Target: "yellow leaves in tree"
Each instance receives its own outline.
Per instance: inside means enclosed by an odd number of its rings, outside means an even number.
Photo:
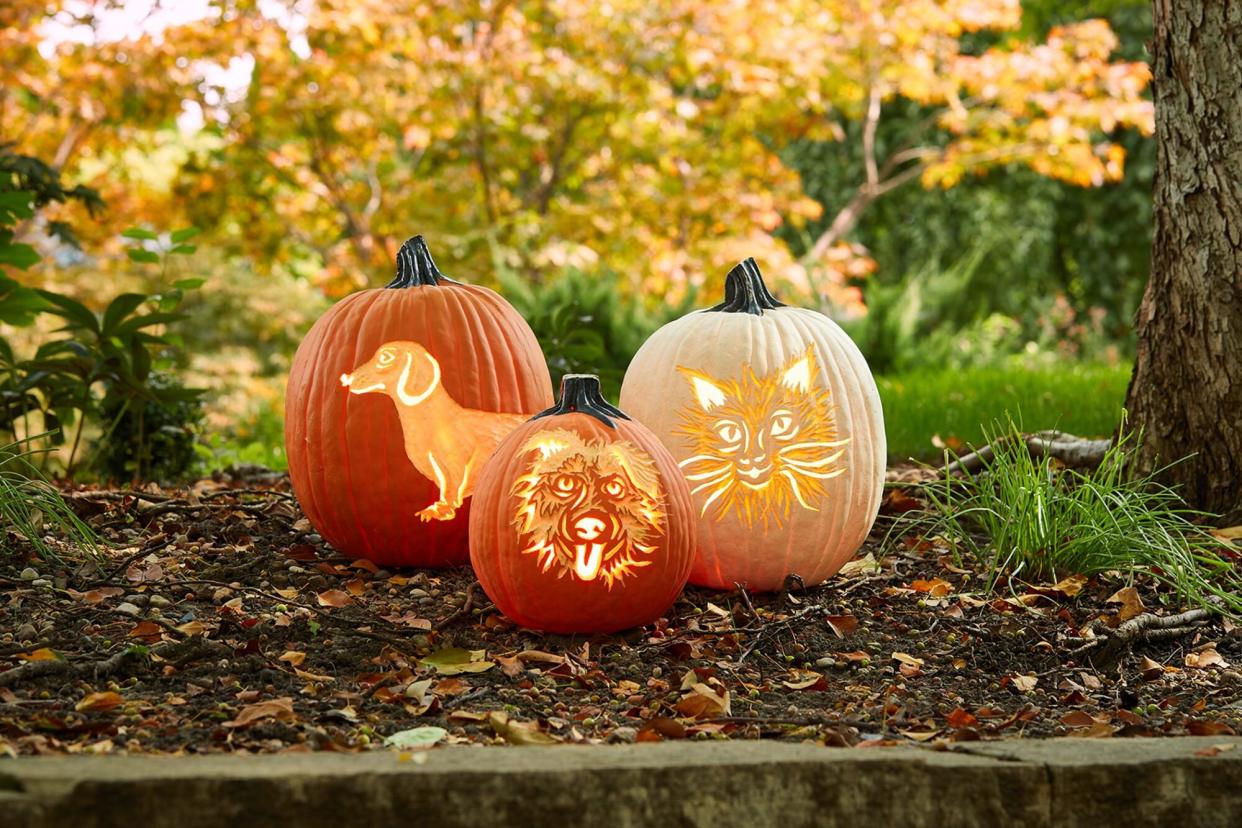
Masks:
[[[100,223],[81,226],[103,246],[123,227],[149,219],[207,227],[209,243],[244,254],[264,270],[312,260],[320,287],[337,294],[369,282],[413,226],[444,240],[450,268],[470,282],[491,279],[497,267],[549,275],[565,267],[608,267],[654,298],[678,296],[749,254],[779,283],[847,311],[862,309],[853,280],[867,275],[874,263],[847,235],[871,201],[908,182],[950,187],[968,174],[1011,162],[1084,186],[1118,179],[1125,153],[1108,135],[1118,127],[1152,130],[1146,66],[1109,60],[1117,41],[1105,21],[1093,20],[1057,27],[1042,44],[1011,38],[979,54],[963,54],[961,37],[972,32],[1014,33],[1021,21],[1019,0],[757,0],[750,2],[532,0],[487,4],[319,0],[276,15],[267,4],[242,4],[227,20],[211,17],[111,42],[99,32],[38,50],[47,3],[19,0],[14,26],[0,28],[0,60],[30,103],[7,114],[23,150],[56,161],[70,179],[101,186],[111,209]],[[867,176],[800,258],[784,242],[820,218],[822,210],[780,155],[796,139],[859,140]],[[934,115],[928,129],[881,154],[870,136],[899,98],[912,99]],[[201,112],[203,132],[180,134],[173,124],[182,112]]]

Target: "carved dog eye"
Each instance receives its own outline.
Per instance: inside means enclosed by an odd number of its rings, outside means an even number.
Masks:
[[[380,352],[376,361],[377,367],[383,368],[393,363],[395,359],[395,353],[390,350],[384,350]]]
[[[616,478],[612,478],[603,483],[602,490],[605,494],[611,497],[618,497],[623,493],[624,489],[623,485]]]
[[[557,493],[564,494],[568,494],[574,491],[577,486],[577,480],[571,476],[567,475],[559,475],[554,481],[553,486]]]

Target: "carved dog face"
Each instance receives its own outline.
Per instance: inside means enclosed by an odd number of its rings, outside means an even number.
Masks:
[[[528,472],[516,480],[511,493],[518,498],[517,522],[528,543],[522,552],[537,555],[544,572],[556,566],[558,577],[572,576],[584,581],[603,579],[608,587],[651,563],[652,541],[660,532],[664,516],[658,473],[653,461],[645,452],[627,441],[590,443],[574,432],[562,429],[534,434],[522,449],[532,457]]]
[[[409,407],[417,405],[427,398],[439,386],[441,373],[439,363],[422,345],[412,341],[393,341],[382,344],[370,359],[357,366],[353,372],[340,377],[341,384],[354,394],[364,394],[376,392],[386,393],[401,405]]]

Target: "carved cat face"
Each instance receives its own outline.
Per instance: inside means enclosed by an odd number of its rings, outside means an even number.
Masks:
[[[818,371],[812,347],[774,373],[760,378],[748,364],[736,379],[721,380],[694,369],[677,366],[693,391],[693,402],[681,411],[681,424],[675,433],[687,439],[692,455],[681,463],[702,516],[712,509],[716,518],[735,515],[747,525],[783,525],[794,506],[816,512],[825,493],[824,482],[845,472],[842,458],[849,440],[839,438],[829,391],[817,386]]]

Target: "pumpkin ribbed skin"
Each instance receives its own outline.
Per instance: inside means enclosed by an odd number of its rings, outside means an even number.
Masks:
[[[551,404],[551,383],[543,356],[529,326],[505,300],[487,288],[445,282],[440,284],[361,291],[340,301],[316,322],[296,352],[287,386],[285,424],[287,453],[292,485],[306,516],[328,543],[348,556],[368,559],[382,565],[445,566],[463,564],[467,559],[468,499],[452,520],[419,520],[417,513],[438,499],[438,485],[415,469],[407,455],[401,420],[394,402],[383,394],[350,394],[340,380],[388,342],[407,340],[419,342],[442,367],[442,388],[462,407],[484,411],[529,415]]]
[[[693,524],[688,489],[673,459],[650,431],[634,421],[615,419],[615,429],[582,412],[535,418],[515,430],[503,441],[486,466],[476,488],[470,521],[471,562],[484,591],[505,615],[522,626],[557,633],[611,632],[656,621],[673,603],[685,584],[693,554]],[[514,487],[520,477],[531,473],[532,458],[525,448],[545,435],[564,435],[568,430],[593,447],[623,441],[649,457],[658,473],[662,518],[659,531],[648,539],[653,551],[637,556],[650,564],[638,567],[609,586],[602,576],[588,581],[555,565],[544,571],[539,556],[528,551],[532,536],[522,531],[519,511],[524,504]]]
[[[689,582],[718,589],[732,589],[737,582],[757,591],[780,590],[788,575],[796,574],[812,585],[828,578],[853,556],[870,531],[881,501],[886,455],[883,415],[876,385],[858,348],[834,322],[818,312],[776,304],[745,312],[697,311],[660,328],[640,349],[626,372],[620,396],[621,406],[663,441],[690,479],[697,522],[697,551]],[[687,432],[687,417],[701,416],[703,434],[714,428],[733,438],[730,415],[734,410],[762,411],[759,403],[729,399],[731,392],[744,388],[753,399],[810,353],[809,388],[813,389],[817,407],[813,415],[792,405],[793,424],[801,426],[799,441],[816,429],[810,419],[830,417],[833,442],[844,441],[844,446],[820,448],[814,443],[798,449],[802,472],[837,475],[829,479],[798,477],[796,496],[772,459],[774,443],[771,430],[755,445],[746,442],[774,420],[772,413],[745,423],[745,431],[730,448],[702,460],[708,438],[697,440]],[[757,475],[766,461],[776,485],[785,486],[788,510],[773,509],[760,519],[768,494],[743,490],[738,468]],[[724,508],[734,496],[752,508],[748,518],[739,507]],[[691,379],[709,378],[704,387],[705,407]],[[732,480],[733,487],[708,500],[722,486],[712,479]],[[734,468],[734,474],[711,478],[714,469]],[[789,466],[789,476],[799,476],[799,470]],[[782,390],[784,401],[797,398]],[[750,466],[736,466],[744,456]],[[773,404],[779,412],[792,407]]]

